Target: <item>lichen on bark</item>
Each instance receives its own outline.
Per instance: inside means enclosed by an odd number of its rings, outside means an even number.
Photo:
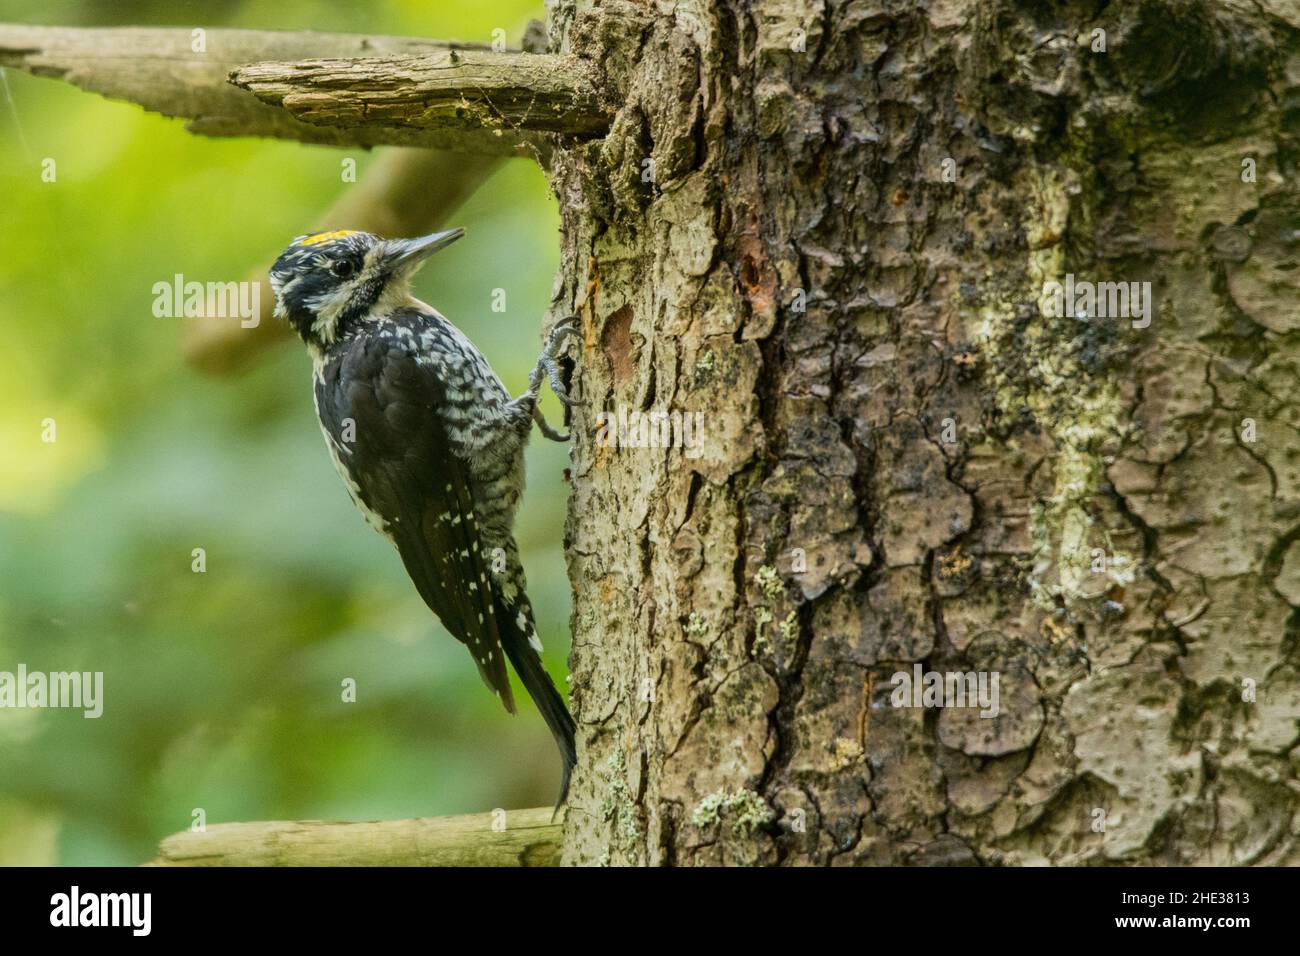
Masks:
[[[604,140],[556,151],[550,172],[563,217],[563,257],[553,311],[582,315],[585,339],[574,386],[590,406],[577,410],[567,553],[575,595],[572,693],[582,752],[566,827],[565,861],[628,864],[1300,863],[1296,838],[1300,464],[1296,314],[1296,102],[1300,101],[1300,18],[1283,2],[1048,4],[1021,0],[662,2],[559,1],[552,6],[552,51],[589,59],[621,106]],[[1044,314],[1044,284],[1065,277],[1153,283],[1154,322]],[[924,670],[999,674],[1000,716],[891,705],[895,673]],[[704,413],[702,449],[607,447],[595,441],[595,413],[619,408]]]

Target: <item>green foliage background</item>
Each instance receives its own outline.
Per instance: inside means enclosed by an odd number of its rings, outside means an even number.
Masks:
[[[209,379],[185,366],[178,346],[185,320],[153,318],[151,287],[179,272],[189,280],[237,281],[309,227],[341,190],[340,159],[353,156],[363,176],[370,154],[257,140],[209,140],[188,135],[181,125],[58,83],[7,71],[0,92],[0,649],[0,669],[104,671],[106,712],[96,721],[67,710],[0,710],[0,863],[130,864],[149,859],[161,836],[189,827],[198,807],[209,821],[309,818],[376,819],[543,805],[554,799],[559,765],[548,732],[529,702],[511,719],[481,684],[467,654],[422,606],[392,550],[355,512],[329,462],[312,410],[308,356],[293,342],[280,346],[246,377]],[[454,217],[469,236],[430,262],[414,289],[468,332],[517,394],[535,357],[557,257],[557,215],[543,175],[529,161],[513,160]],[[515,41],[541,2],[180,2],[0,1],[0,21],[53,25],[163,25],[355,31],[488,41],[499,26]],[[561,687],[568,644],[568,591],[561,548],[567,451],[533,439],[520,537],[548,660]],[[191,572],[191,550],[206,548],[207,573]],[[359,683],[355,705],[340,700],[345,676]],[[57,182],[41,182],[41,159],[57,161]],[[506,289],[507,312],[491,312],[492,289]],[[39,440],[45,418],[58,422],[54,445]]]

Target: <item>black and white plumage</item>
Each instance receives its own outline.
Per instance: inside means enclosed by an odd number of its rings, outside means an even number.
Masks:
[[[531,377],[529,390],[514,400],[473,343],[435,310],[409,295],[409,279],[428,255],[460,237],[461,229],[413,240],[385,240],[365,232],[343,231],[298,238],[270,270],[277,311],[304,339],[313,360],[315,404],[330,455],[352,498],[372,526],[394,544],[420,596],[454,637],[467,646],[483,679],[512,714],[516,709],[505,664],[508,659],[546,720],[563,757],[562,803],[575,759],[574,722],[542,663],[540,644],[512,529],[524,482],[523,450],[536,420],[548,436],[563,440],[546,425],[536,403],[543,374],[567,403],[554,358],[571,326],[558,326]]]

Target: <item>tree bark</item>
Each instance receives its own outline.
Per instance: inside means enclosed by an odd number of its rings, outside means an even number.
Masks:
[[[574,388],[591,405],[577,411],[567,555],[574,590],[572,696],[581,736],[563,859],[576,864],[1297,864],[1300,477],[1295,106],[1300,100],[1300,14],[1290,1],[1141,0],[1108,5],[997,0],[772,0],[658,3],[562,0],[552,5],[552,51],[590,60],[621,106],[605,139],[555,152],[550,172],[563,215],[563,258],[554,315],[581,314],[586,338]],[[973,708],[894,706],[895,674],[924,670],[999,676],[1000,716],[984,720]],[[609,443],[597,416],[620,411],[703,412],[703,452]],[[1153,321],[1075,310],[1053,318],[1049,282],[1152,282]]]

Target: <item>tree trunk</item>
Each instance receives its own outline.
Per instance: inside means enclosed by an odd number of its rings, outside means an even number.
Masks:
[[[559,0],[551,5],[552,51],[590,60],[620,108],[606,137],[555,151],[550,170],[563,215],[563,256],[553,313],[580,313],[587,335],[574,386],[589,405],[576,411],[568,554],[575,599],[571,691],[581,739],[563,852],[566,863],[959,864],[1298,863],[1296,770],[1300,499],[1296,153],[1300,88],[1300,13],[1292,0],[1135,0],[1121,4],[995,0],[771,0],[657,3]],[[997,680],[999,716],[900,694],[914,670]],[[597,416],[666,411],[669,439],[691,440],[679,413],[703,413],[702,448],[635,447]],[[1138,285],[1127,310],[1052,294],[1068,283],[1150,282],[1155,304],[1144,317]]]

